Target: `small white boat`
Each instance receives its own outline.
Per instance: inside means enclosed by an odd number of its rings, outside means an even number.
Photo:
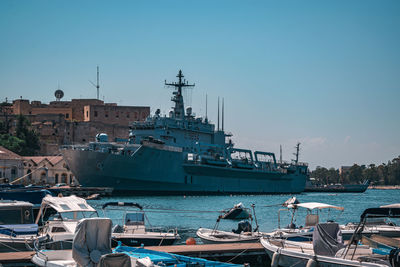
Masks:
[[[347,245],[342,244],[340,226],[335,223],[318,224],[314,230],[312,244],[309,242],[300,242],[292,241],[270,237],[262,237],[260,240],[267,253],[271,257],[271,267],[283,266],[281,267],[300,266],[308,267],[315,266],[325,267],[342,266],[386,267],[388,266],[397,267],[400,263],[400,250],[397,248],[390,249],[384,248],[373,248],[361,243],[363,231],[367,218],[390,217],[400,218],[400,208],[375,208],[365,210],[361,216],[361,219],[355,230],[353,235]]]
[[[329,215],[331,210],[337,210],[343,212],[344,208],[342,207],[332,205],[323,203],[313,202],[299,203],[296,198],[295,201],[290,201],[293,199],[290,199],[284,203],[288,203],[285,209],[278,210],[278,229],[271,233],[266,234],[272,236],[283,239],[287,239],[293,241],[311,241],[313,233],[315,227],[320,221],[320,212],[323,210],[327,210]],[[295,225],[296,218],[299,208],[306,209],[307,213],[304,220],[304,226],[299,226]],[[287,227],[281,228],[281,211],[287,211],[291,213],[291,219],[290,223]]]
[[[148,220],[143,210],[142,206],[136,203],[126,202],[109,202],[104,204],[102,208],[105,214],[106,207],[110,206],[118,209],[123,208],[124,213],[123,217],[125,222],[123,226],[116,225],[113,229],[112,238],[112,246],[115,247],[120,242],[125,245],[130,246],[141,246],[142,244],[145,246],[152,246],[171,245],[175,242],[180,239],[177,229],[171,229],[164,233],[160,228],[146,228],[145,221]],[[139,210],[130,211],[129,208],[134,208]]]
[[[43,236],[48,236],[50,240],[49,241],[47,247],[53,249],[70,249],[72,246],[72,242],[75,232],[75,230],[80,219],[85,218],[98,217],[97,211],[87,203],[85,199],[74,196],[75,195],[64,197],[55,197],[48,195],[43,198],[41,206],[36,221],[37,224],[40,220],[44,223],[43,230],[41,234]]]
[[[324,210],[328,211],[328,221],[330,221],[330,210],[336,210],[341,212],[337,217],[339,217],[345,208],[328,204],[315,202],[307,202],[305,203],[296,203],[287,205],[287,209],[280,209],[278,212],[278,228],[273,232],[267,234],[269,235],[293,241],[311,241],[314,228],[320,221],[320,212]],[[391,237],[400,237],[400,227],[395,225],[392,221],[387,218],[369,218],[366,222],[363,231],[363,235],[369,236],[376,234]],[[356,223],[347,223],[349,224],[339,226],[344,240],[349,240],[353,234],[358,224]],[[280,228],[280,211],[290,211],[292,215],[290,224],[284,228]],[[299,208],[303,208],[307,210],[307,215],[305,216],[304,225],[299,227],[294,224],[295,217],[297,216],[297,212]]]
[[[395,222],[393,222],[390,218],[384,217],[377,218],[367,218],[363,230],[363,234],[369,236],[373,234],[388,237],[400,237],[400,226],[397,226]],[[356,223],[349,223],[340,227],[344,235],[348,235],[351,236],[358,224]],[[393,204],[381,206],[381,208],[400,208],[400,203],[396,203],[398,204]]]
[[[211,243],[226,243],[249,242],[257,242],[262,235],[258,230],[257,220],[255,218],[256,228],[253,230],[252,224],[253,220],[253,216],[245,209],[240,202],[240,209],[244,210],[247,212],[245,213],[240,212],[241,218],[245,218],[248,220],[243,220],[238,223],[238,228],[231,231],[232,232],[226,231],[218,230],[219,223],[221,219],[227,219],[225,215],[232,210],[234,210],[237,205],[232,209],[222,215],[220,215],[217,219],[214,229],[203,228],[199,228],[195,234],[206,244]],[[254,205],[252,205],[254,215],[255,214]],[[247,213],[247,218],[242,216]],[[229,220],[230,218],[235,216],[228,216]]]
[[[64,267],[87,266],[117,266],[126,267],[137,266],[136,261],[131,259],[132,258],[125,254],[112,254],[111,243],[111,231],[112,223],[110,219],[106,218],[91,218],[79,221],[76,228],[76,235],[74,236],[72,250],[38,250],[32,259],[32,262],[37,265],[43,267]],[[144,266],[150,266],[150,264],[144,264]]]
[[[245,232],[237,233],[225,231],[203,228],[199,228],[196,233],[196,234],[205,244],[216,243],[236,243],[241,242],[239,243],[248,242],[258,242],[259,238],[263,235],[261,233],[255,232]]]
[[[34,242],[38,239],[38,241],[43,242],[47,238],[44,236],[38,236],[38,225],[33,223],[33,204],[27,202],[10,200],[0,200],[0,252],[14,252],[32,250],[34,246]]]

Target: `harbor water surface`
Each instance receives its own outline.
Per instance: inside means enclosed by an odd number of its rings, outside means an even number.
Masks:
[[[270,232],[278,227],[278,210],[284,208],[280,205],[292,196],[290,195],[234,195],[230,196],[152,196],[112,197],[89,201],[90,205],[94,206],[98,211],[100,216],[104,216],[101,206],[105,203],[110,201],[127,202],[134,202],[142,205],[150,223],[145,226],[159,227],[163,229],[177,228],[182,238],[180,243],[184,243],[187,238],[196,236],[196,230],[201,227],[209,228],[213,228],[216,224],[217,217],[221,214],[219,211],[228,209],[241,202],[247,208],[251,208],[251,204],[255,204],[256,218],[259,226],[259,230],[263,232]],[[329,218],[334,220],[341,224],[345,224],[349,222],[358,222],[361,214],[366,208],[376,207],[400,202],[400,190],[386,190],[370,189],[363,193],[304,193],[295,195],[300,202],[319,202],[344,207],[344,212],[340,212],[335,210],[325,210],[320,213],[320,221],[325,221]],[[105,216],[111,218],[115,224],[122,224],[123,212],[112,209],[113,210],[106,210]],[[236,221],[220,221],[218,229],[230,231],[238,226]],[[291,216],[289,212],[281,212],[281,227],[286,226],[290,222]],[[299,210],[295,224],[298,226],[304,225],[304,220],[305,210]],[[200,239],[196,239],[200,244]]]

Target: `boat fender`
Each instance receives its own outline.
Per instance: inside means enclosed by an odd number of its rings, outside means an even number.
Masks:
[[[318,265],[316,260],[312,259],[309,259],[307,263],[306,267],[317,267],[317,265]]]
[[[271,263],[271,267],[278,267],[279,263],[279,258],[280,254],[278,252],[274,252],[274,253],[272,257]]]

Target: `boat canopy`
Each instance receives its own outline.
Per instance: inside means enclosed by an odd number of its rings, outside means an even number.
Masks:
[[[42,199],[42,207],[46,205],[50,206],[58,212],[62,213],[63,212],[83,212],[87,211],[92,212],[97,212],[94,208],[87,204],[86,200],[85,199],[74,196],[75,195],[64,197],[55,197],[48,195]]]
[[[394,207],[395,208],[385,207],[382,207],[378,208],[371,208],[367,209],[363,212],[361,216],[361,220],[365,219],[363,218],[374,217],[383,217],[396,218],[400,218],[400,208]]]
[[[314,202],[306,202],[308,203],[290,204],[289,203],[288,208],[294,209],[298,207],[302,207],[308,209],[308,210],[319,209],[319,210],[324,209],[334,209],[343,211],[345,209],[342,207],[336,206],[322,203]]]
[[[128,202],[109,202],[105,203],[102,207],[102,209],[104,209],[108,206],[112,206],[129,207],[136,207],[140,209],[141,210],[143,210],[143,208],[140,204],[136,203]]]

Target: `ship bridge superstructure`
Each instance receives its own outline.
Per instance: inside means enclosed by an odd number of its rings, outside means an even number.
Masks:
[[[131,127],[130,138],[131,143],[139,144],[144,140],[148,140],[149,137],[157,142],[161,142],[167,145],[178,146],[182,147],[184,151],[194,151],[199,143],[204,143],[217,145],[225,147],[225,137],[230,136],[219,130],[215,131],[215,125],[210,123],[207,119],[193,116],[192,107],[186,107],[186,113],[182,93],[182,89],[196,86],[185,80],[181,70],[179,70],[177,77],[178,81],[169,83],[165,81],[165,85],[174,88],[173,95],[171,99],[175,104],[173,108],[168,115],[161,116],[159,108],[154,115],[149,116],[144,122],[134,122]]]

